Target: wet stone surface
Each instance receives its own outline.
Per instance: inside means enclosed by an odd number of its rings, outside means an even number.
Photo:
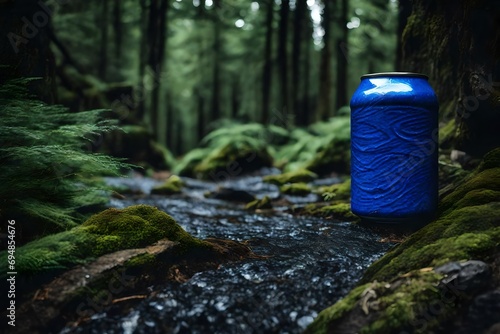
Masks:
[[[271,215],[258,214],[245,211],[242,204],[203,198],[203,192],[214,189],[214,184],[187,180],[183,195],[173,197],[149,196],[138,199],[114,200],[110,206],[123,207],[139,203],[154,205],[170,214],[191,234],[200,238],[213,237],[244,241],[259,255],[269,255],[267,259],[250,260],[223,265],[219,269],[198,273],[185,283],[152,287],[156,293],[149,298],[137,301],[125,314],[101,313],[94,315],[91,320],[75,328],[65,328],[62,333],[300,333],[312,322],[319,312],[346,294],[354,286],[365,268],[382,255],[392,244],[378,242],[380,237],[368,229],[352,224],[311,217],[295,217],[278,211]],[[275,189],[250,177],[248,191],[259,198],[265,195],[276,196]],[[245,178],[232,183],[223,184],[234,188],[244,187]]]

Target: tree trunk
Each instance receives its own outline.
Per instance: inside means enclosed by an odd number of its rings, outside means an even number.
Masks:
[[[212,87],[211,121],[217,120],[221,117],[220,102],[220,78],[221,40],[221,26],[222,24],[221,19],[218,14],[221,8],[221,0],[214,0],[214,9],[216,14],[213,19],[214,36],[213,49],[214,62],[213,66]]]
[[[341,10],[340,25],[342,36],[339,40],[337,44],[337,91],[336,110],[340,109],[343,106],[348,105],[347,89],[348,81],[347,83],[348,55],[348,29],[346,25],[348,21],[348,0],[341,0]]]
[[[147,59],[148,31],[147,26],[148,28],[148,15],[147,0],[140,0],[140,27],[141,33],[139,49],[139,84],[137,88],[137,92],[135,97],[136,101],[137,109],[137,119],[140,123],[144,120],[145,110],[145,104],[146,100],[144,83],[145,77],[145,72],[147,64]]]
[[[55,66],[54,57],[49,47],[49,40],[48,31],[50,24],[51,10],[46,6],[37,2],[24,0],[24,1],[0,2],[0,56],[0,84],[10,79],[22,77],[39,77],[43,79],[35,81],[30,84],[30,89],[32,93],[45,102],[52,103],[56,100],[55,84]]]
[[[332,91],[331,82],[331,43],[330,32],[331,12],[330,5],[332,5],[329,0],[323,0],[324,8],[322,20],[322,26],[324,30],[323,43],[325,43],[321,52],[320,67],[319,71],[320,77],[318,103],[318,110],[317,114],[318,120],[326,120],[330,117],[331,103],[331,89]]]
[[[290,107],[289,99],[288,66],[288,55],[287,48],[288,32],[289,4],[289,0],[282,0],[280,10],[280,20],[279,24],[278,45],[278,62],[279,66],[280,88],[281,110],[286,117],[287,111]]]
[[[305,0],[299,1],[296,4],[294,23],[294,29],[292,55],[292,86],[293,108],[293,112],[295,116],[295,123],[298,125],[304,124],[304,115],[307,110],[302,109],[300,104],[303,97],[300,93],[300,86],[301,78],[300,74],[301,66],[300,67],[301,62],[303,26],[306,18],[307,5]]]
[[[123,29],[122,20],[122,2],[119,0],[113,0],[113,26],[114,34],[115,50],[115,54],[116,60],[120,60],[121,56],[122,44]]]
[[[398,0],[398,25],[397,30],[396,67],[396,71],[402,71],[403,63],[402,65],[403,57],[403,47],[402,42],[403,32],[407,22],[408,17],[410,16],[412,7],[411,0]]]
[[[262,108],[261,121],[263,124],[267,124],[269,120],[270,110],[271,82],[272,84],[272,40],[273,26],[272,28],[274,13],[274,0],[268,0],[267,2],[266,19],[265,23],[266,29],[265,41],[264,56],[264,61],[262,81]]]
[[[168,0],[152,0],[151,3],[149,17],[149,24],[148,28],[150,40],[149,47],[149,66],[153,80],[151,96],[150,117],[154,138],[158,139],[159,100],[159,94],[161,87],[161,78],[164,62],[164,58],[167,35],[167,24]]]
[[[440,118],[445,121],[455,115],[459,130],[454,146],[478,158],[493,148],[500,146],[500,136],[497,128],[500,123],[500,105],[498,101],[500,93],[500,8],[498,1],[492,0],[451,2],[451,1],[414,0],[412,14],[408,19],[403,42],[403,69],[427,74],[440,102]]]
[[[107,76],[108,58],[109,31],[108,19],[109,15],[109,0],[102,0],[101,7],[100,28],[101,34],[100,38],[99,61],[99,65],[98,67],[99,71],[98,76],[101,80],[105,81]]]

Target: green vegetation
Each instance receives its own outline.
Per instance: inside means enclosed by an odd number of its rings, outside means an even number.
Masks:
[[[269,175],[264,177],[262,181],[266,182],[281,186],[290,183],[303,183],[310,182],[314,180],[318,177],[315,173],[304,169],[294,171],[276,175]]]
[[[155,187],[151,190],[151,194],[168,195],[180,193],[183,186],[183,183],[180,177],[175,175],[171,175],[163,184]]]
[[[98,178],[103,175],[119,175],[120,169],[129,166],[113,158],[91,152],[92,142],[104,132],[114,129],[110,122],[100,121],[101,110],[72,113],[62,106],[49,106],[34,98],[28,94],[27,87],[34,80],[30,79],[16,79],[0,85],[0,105],[2,105],[2,117],[0,117],[0,170],[0,210],[5,217],[18,217],[18,225],[23,231],[26,238],[49,231],[64,230],[77,225],[84,217],[76,211],[82,208],[103,203],[107,200],[105,188]]]
[[[280,187],[280,192],[286,194],[298,196],[305,196],[311,193],[312,189],[306,183],[300,182],[302,183],[296,183],[286,184]]]
[[[351,178],[341,183],[330,185],[332,186],[321,187],[318,189],[318,193],[321,193],[325,200],[343,200],[345,201],[350,199],[351,194]]]
[[[262,209],[262,210],[266,209],[270,209],[274,208],[272,206],[271,199],[267,196],[265,196],[261,199],[257,199],[248,203],[245,207],[245,209],[249,210],[253,210]]]
[[[53,269],[67,268],[80,263],[84,263],[102,255],[125,249],[145,247],[161,239],[166,238],[170,240],[179,242],[182,248],[187,249],[194,247],[206,247],[205,242],[194,238],[179,226],[172,217],[154,207],[145,205],[137,205],[122,209],[108,209],[91,217],[81,225],[70,230],[44,237],[16,249],[16,270],[22,274],[34,274]],[[7,272],[7,261],[2,260],[1,268],[3,273]],[[1,259],[6,259],[8,253],[4,250],[0,255]]]

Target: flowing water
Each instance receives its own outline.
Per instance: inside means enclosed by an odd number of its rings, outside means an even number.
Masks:
[[[243,204],[204,198],[203,193],[216,187],[213,183],[185,179],[187,185],[182,196],[169,197],[159,196],[146,196],[142,198],[112,201],[111,206],[123,207],[140,203],[154,205],[173,216],[188,232],[199,238],[216,237],[248,242],[256,254],[271,256],[266,259],[254,259],[223,265],[218,269],[198,273],[185,283],[153,287],[158,292],[155,296],[138,301],[131,311],[126,314],[116,315],[101,313],[94,315],[90,321],[76,328],[65,328],[62,333],[300,333],[312,322],[319,312],[345,295],[355,284],[365,268],[378,258],[389,248],[390,244],[377,242],[381,238],[372,231],[353,224],[312,217],[298,217],[285,213],[283,207],[270,214],[248,212],[243,209]],[[260,177],[254,176],[226,182],[225,186],[245,190],[260,197],[266,194],[272,197],[280,196],[277,187],[262,182]],[[139,189],[146,193],[158,182],[151,179],[108,179],[109,183]],[[293,203],[300,203],[304,199],[288,197]]]

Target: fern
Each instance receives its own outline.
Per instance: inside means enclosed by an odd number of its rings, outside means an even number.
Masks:
[[[101,121],[102,110],[97,110],[73,113],[68,111],[65,107],[47,105],[31,97],[26,87],[34,79],[15,79],[0,85],[0,182],[0,214],[7,217],[22,217],[23,224],[30,225],[30,230],[42,231],[67,229],[79,223],[84,217],[76,212],[83,207],[106,202],[104,187],[97,178],[102,175],[120,175],[120,169],[130,166],[108,156],[87,152],[84,145],[102,133],[116,128],[111,121]]]

